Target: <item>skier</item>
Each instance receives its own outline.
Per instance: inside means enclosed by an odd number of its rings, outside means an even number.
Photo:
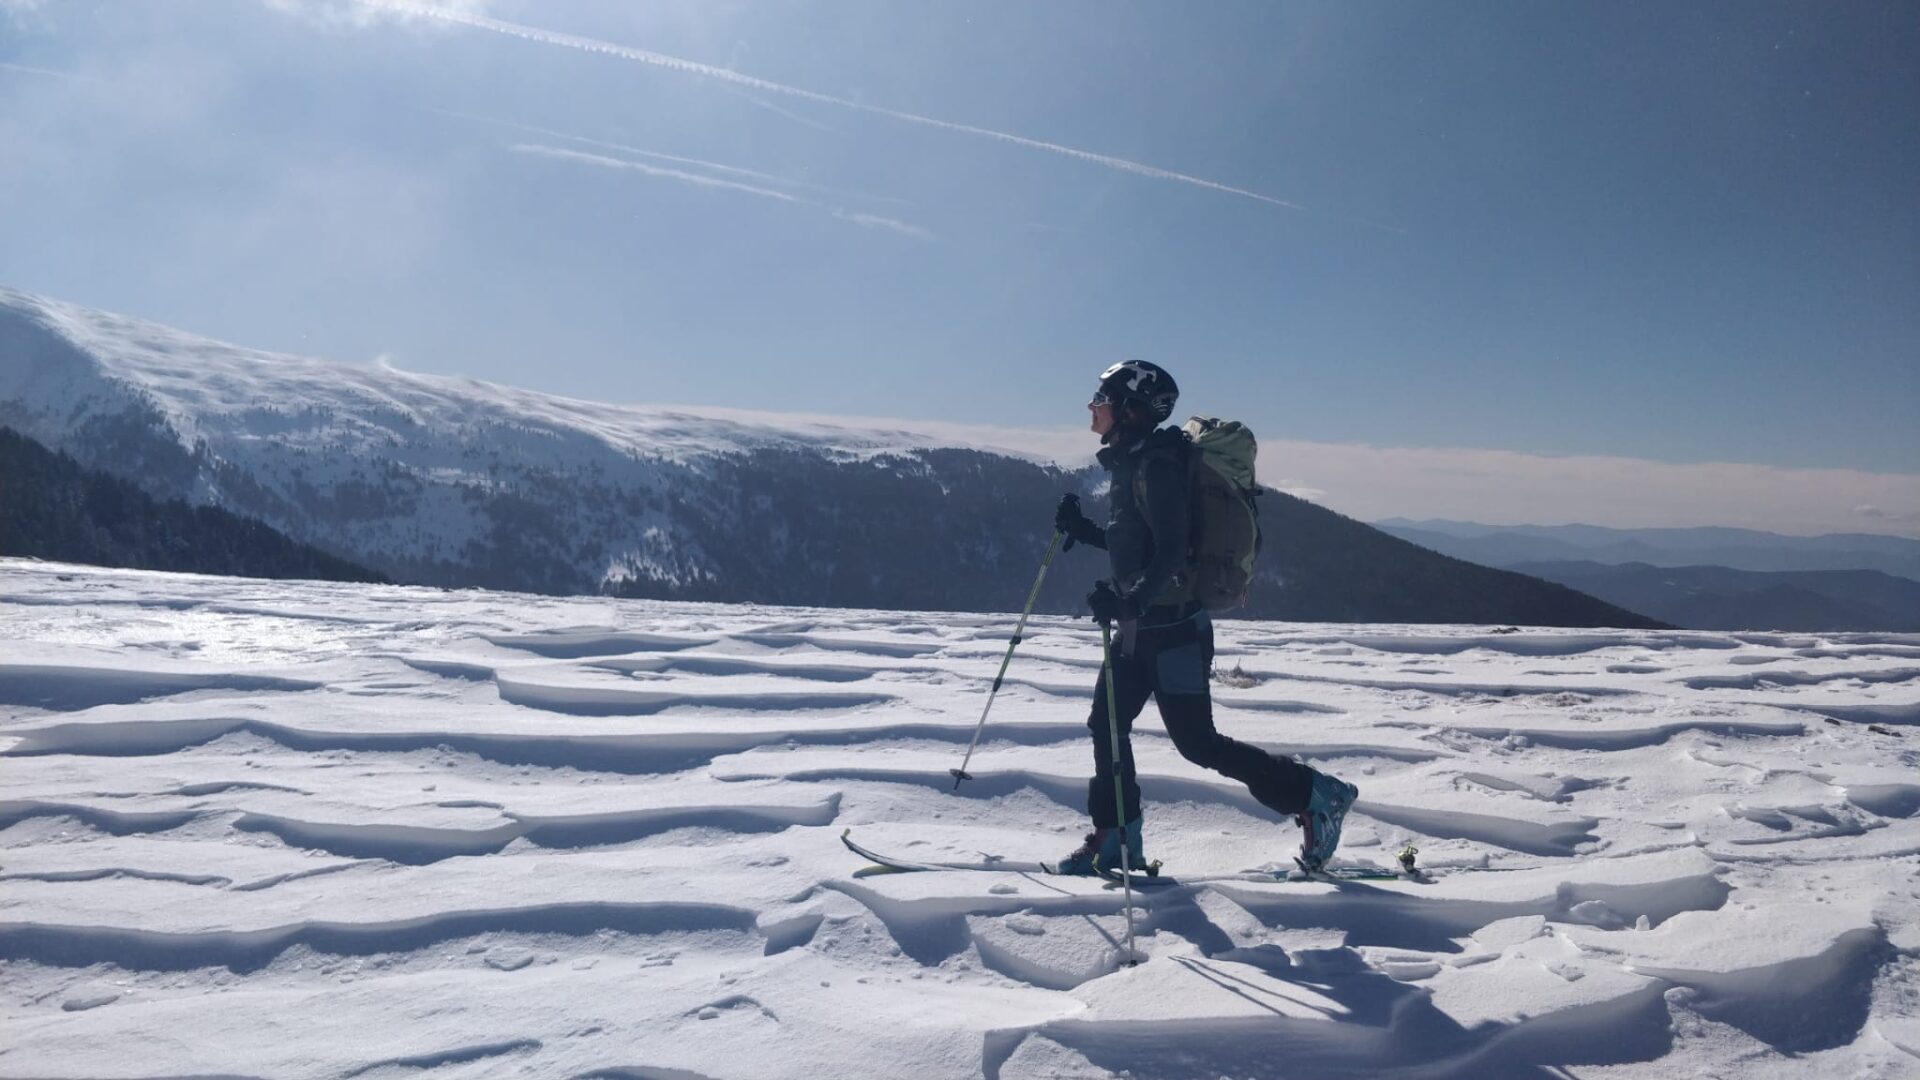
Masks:
[[[1354,786],[1302,764],[1216,732],[1208,684],[1214,648],[1210,614],[1194,597],[1187,561],[1190,533],[1186,434],[1179,427],[1157,427],[1169,419],[1179,391],[1167,371],[1146,361],[1128,360],[1107,368],[1089,404],[1091,428],[1105,444],[1097,459],[1111,474],[1109,520],[1104,529],[1082,515],[1076,496],[1063,496],[1056,513],[1056,529],[1068,539],[1108,551],[1112,578],[1098,582],[1086,600],[1096,620],[1120,628],[1111,659],[1120,735],[1119,769],[1127,820],[1118,822],[1105,670],[1096,684],[1090,719],[1095,765],[1087,803],[1093,826],[1084,843],[1054,867],[1059,873],[1088,874],[1119,871],[1125,842],[1130,867],[1143,868],[1140,797],[1129,735],[1131,725],[1152,695],[1175,748],[1189,761],[1242,782],[1262,804],[1299,822],[1304,834],[1299,861],[1308,871],[1324,866],[1338,844],[1342,822],[1358,793]]]

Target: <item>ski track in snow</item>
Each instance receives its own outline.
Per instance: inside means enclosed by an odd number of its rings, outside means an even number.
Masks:
[[[1016,656],[962,790],[951,782],[997,668],[1012,617],[719,606],[234,580],[0,561],[0,1077],[599,1076],[681,1080],[795,1077],[1421,1077],[1920,1076],[1920,637],[1223,623],[1216,700],[1222,730],[1346,776],[1362,788],[1340,858],[1385,865],[1408,842],[1427,866],[1490,866],[1421,882],[1192,882],[1136,891],[1139,966],[1121,965],[1125,895],[1102,881],[1011,872],[875,873],[838,842],[848,827],[869,847],[921,860],[1052,860],[1078,842],[1091,746],[1084,727],[1099,640],[1087,622],[1037,619]],[[1299,836],[1235,784],[1180,760],[1150,707],[1136,729],[1150,854],[1187,877],[1286,865]]]

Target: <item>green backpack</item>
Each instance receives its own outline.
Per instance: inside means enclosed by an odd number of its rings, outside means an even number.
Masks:
[[[1243,423],[1210,417],[1193,417],[1183,426],[1192,443],[1189,458],[1189,497],[1191,530],[1189,566],[1194,599],[1211,612],[1235,609],[1246,601],[1262,539],[1255,498],[1263,492],[1255,480],[1254,465],[1258,445],[1253,434]]]

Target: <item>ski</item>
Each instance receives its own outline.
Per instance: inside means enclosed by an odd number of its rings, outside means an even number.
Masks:
[[[842,832],[842,842],[850,850],[874,863],[874,872],[964,871],[984,871],[1018,873],[1053,873],[1044,863],[1006,859],[989,855],[977,861],[931,861],[906,859],[882,854],[868,849],[853,841],[848,828]]]
[[[1309,870],[1297,868],[1188,875],[1165,874],[1151,875],[1137,873],[1127,880],[1117,872],[1101,875],[1111,882],[1121,884],[1129,879],[1133,886],[1141,888],[1240,882],[1253,883],[1300,883],[1311,882],[1338,883],[1401,882],[1426,885],[1453,873],[1494,873],[1537,869],[1533,866],[1498,867],[1462,865],[1454,866],[1420,867],[1408,871],[1382,866],[1349,864]]]
[[[1316,881],[1329,883],[1391,881],[1426,883],[1453,872],[1495,872],[1530,868],[1515,867],[1458,866],[1426,868],[1409,865],[1412,859],[1403,857],[1401,868],[1364,864],[1345,864],[1315,869],[1293,868],[1193,875],[1160,874],[1157,861],[1150,869],[1134,873],[1129,879],[1118,871],[1099,875],[1069,875],[1101,878],[1109,882],[1148,888],[1230,882],[1263,883],[1298,883]],[[1015,860],[989,855],[973,861],[916,860],[892,856],[866,848],[852,839],[848,828],[840,837],[845,847],[874,864],[862,874],[949,871],[1055,874],[1051,866],[1043,862]]]
[[[1415,866],[1411,847],[1398,855],[1399,868],[1370,864],[1347,864],[1310,869],[1297,865],[1292,868],[1186,875],[1160,873],[1158,861],[1128,877],[1117,871],[1095,875],[1062,875],[1078,877],[1097,877],[1111,884],[1150,888],[1221,883],[1251,883],[1262,884],[1319,882],[1335,884],[1395,881],[1429,885],[1438,878],[1455,873],[1511,872],[1536,868],[1532,866],[1500,866],[1460,865],[1429,867]],[[852,840],[849,828],[840,837],[847,848],[874,864],[858,872],[862,876],[889,873],[948,871],[1017,873],[1055,875],[1054,869],[1044,862],[1015,860],[990,855],[971,861],[910,860],[873,851]]]
[[[1130,881],[1133,886],[1141,888],[1160,888],[1172,886],[1243,882],[1263,884],[1321,882],[1330,883],[1392,881],[1427,883],[1433,879],[1425,870],[1411,874],[1384,867],[1356,865],[1321,868],[1310,872],[1299,869],[1258,870],[1194,875],[1161,874],[1151,875],[1135,873],[1130,879],[1117,872],[1101,875],[1111,882],[1121,884]]]

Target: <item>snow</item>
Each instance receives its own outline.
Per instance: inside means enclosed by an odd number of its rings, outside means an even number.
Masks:
[[[839,842],[845,828],[871,848],[923,860],[1051,860],[1078,842],[1090,744],[1084,725],[1099,648],[1089,623],[1043,617],[1030,624],[960,791],[952,781],[1012,628],[1012,617],[786,609],[206,578],[0,559],[0,1076],[234,1076],[1055,1077],[1920,1076],[1920,637],[1222,623],[1219,725],[1360,784],[1341,859],[1379,865],[1412,842],[1428,867],[1476,867],[1422,882],[1192,882],[1136,890],[1139,966],[1124,965],[1125,895],[1102,882],[1010,871],[875,874]],[[1151,855],[1187,877],[1285,865],[1298,838],[1236,786],[1180,760],[1149,711],[1136,732]]]
[[[568,442],[580,438],[640,457],[678,461],[750,449],[805,447],[856,460],[933,448],[972,448],[1037,461],[1086,465],[1092,458],[1084,431],[1019,429],[925,421],[870,420],[701,406],[622,405],[569,398],[466,378],[408,372],[388,364],[362,364],[240,347],[148,321],[0,287],[0,313],[29,322],[65,345],[86,364],[55,363],[46,355],[0,372],[0,400],[19,400],[75,428],[91,409],[111,407],[96,397],[83,369],[89,364],[133,390],[165,416],[188,448],[198,439],[240,457],[249,441],[366,457],[404,445],[422,475],[469,480],[486,475],[457,453],[463,437],[481,432],[489,443],[514,442],[519,456],[564,462]]]

